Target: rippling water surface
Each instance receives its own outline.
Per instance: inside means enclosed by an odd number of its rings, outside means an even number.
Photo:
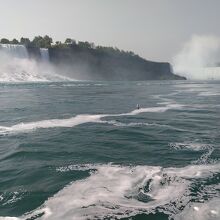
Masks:
[[[45,219],[77,219],[144,219],[163,220],[168,219],[187,220],[220,219],[220,82],[161,81],[153,82],[77,82],[18,84],[0,84],[0,219],[20,219],[24,220]],[[138,102],[141,107],[139,111],[135,109]]]

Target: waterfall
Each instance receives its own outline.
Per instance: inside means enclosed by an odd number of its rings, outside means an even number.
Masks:
[[[24,58],[28,59],[28,53],[26,47],[24,45],[8,44],[0,44],[0,50],[1,50],[5,53],[13,57],[20,58]]]
[[[29,57],[28,52],[25,46],[24,45],[8,44],[0,44],[0,51],[2,51],[6,54],[11,56],[12,57],[24,59],[28,59]],[[40,48],[40,53],[42,61],[47,62],[49,62],[49,54],[48,49],[44,48]]]
[[[49,62],[49,54],[48,49],[44,48],[40,48],[40,52],[42,61],[45,62]]]
[[[34,59],[34,57],[29,56],[28,52],[30,48],[27,49],[24,45],[4,44],[0,44],[0,83],[5,82],[31,82],[60,81],[73,80],[67,77],[57,74],[55,71],[55,69],[51,63],[49,63],[49,56],[48,49],[40,48],[34,48],[33,52],[37,52],[37,56],[40,52],[41,61],[38,59]]]

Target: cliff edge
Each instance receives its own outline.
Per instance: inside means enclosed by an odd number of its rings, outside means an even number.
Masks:
[[[146,60],[136,55],[131,52],[123,52],[118,50],[112,49],[112,50],[104,48],[95,49],[91,48],[82,48],[77,45],[75,45],[70,48],[49,48],[50,62],[54,64],[58,70],[63,71],[63,73],[76,79],[89,80],[128,80],[132,81],[145,80],[184,80],[187,78],[176,75],[172,72],[172,68],[170,64],[165,62],[155,62]]]

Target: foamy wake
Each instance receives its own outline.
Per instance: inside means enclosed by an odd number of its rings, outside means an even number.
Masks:
[[[0,126],[0,134],[16,133],[25,132],[26,132],[37,129],[44,128],[67,127],[73,127],[81,124],[88,123],[104,123],[107,121],[101,121],[102,118],[109,117],[110,117],[131,116],[143,113],[153,112],[157,113],[164,112],[170,109],[181,109],[183,105],[173,104],[169,104],[169,105],[162,107],[158,106],[160,107],[143,108],[134,110],[128,113],[116,114],[109,114],[89,115],[77,115],[77,116],[66,119],[58,119],[44,120],[35,122],[21,123],[7,127],[8,126]]]
[[[193,165],[181,168],[167,168],[148,166],[122,166],[109,164],[101,165],[102,164],[95,165],[88,164],[82,165],[63,167],[57,169],[58,172],[71,172],[71,170],[90,170],[90,175],[88,178],[74,182],[67,186],[45,202],[41,207],[28,214],[16,219],[22,220],[27,219],[37,219],[38,215],[39,219],[56,220],[63,219],[67,220],[74,219],[80,220],[89,219],[118,219],[133,216],[142,213],[153,213],[157,211],[163,212],[168,214],[176,219],[182,219],[187,220],[192,219],[219,219],[219,209],[217,206],[219,200],[201,201],[201,204],[195,204],[196,208],[196,213],[192,207],[187,205],[191,199],[190,188],[199,181],[212,177],[220,171],[220,164],[206,165]],[[182,207],[187,207],[183,211],[182,215]],[[204,218],[207,216],[212,216],[212,218]],[[211,206],[213,202],[216,206]],[[202,218],[199,216],[206,216]]]

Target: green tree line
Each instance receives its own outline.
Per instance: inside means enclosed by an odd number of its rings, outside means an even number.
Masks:
[[[8,44],[23,45],[31,47],[48,48],[52,46],[53,41],[52,38],[47,35],[43,36],[45,37],[40,36],[36,36],[32,41],[28,38],[21,37],[20,40],[15,39],[15,38],[12,40],[10,40],[6,38],[2,38],[0,41],[1,44]]]
[[[28,38],[21,37],[20,40],[15,39],[15,37],[12,41],[6,38],[2,38],[0,41],[1,44],[9,44],[20,45],[24,45],[27,47],[49,48],[75,48],[96,50],[100,52],[105,52],[117,54],[122,54],[132,56],[137,56],[131,51],[127,51],[119,50],[119,49],[115,47],[111,47],[95,46],[95,44],[90,42],[85,41],[80,41],[76,42],[76,40],[69,38],[67,38],[64,42],[58,41],[53,42],[53,39],[47,35],[43,36],[37,36],[33,38],[33,41]]]

